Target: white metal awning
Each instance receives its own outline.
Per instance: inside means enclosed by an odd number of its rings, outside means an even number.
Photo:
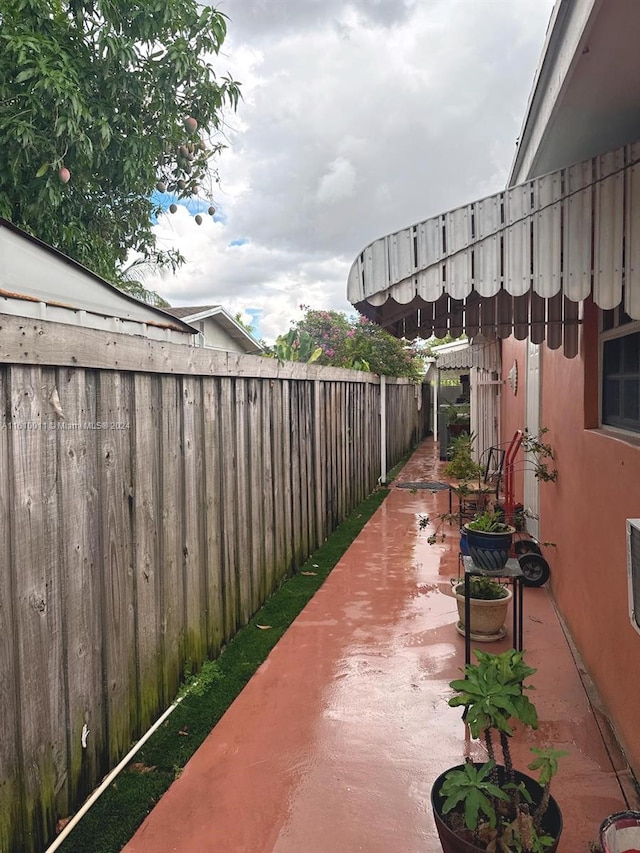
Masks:
[[[489,371],[498,371],[500,367],[500,350],[495,340],[481,343],[474,343],[467,341],[433,347],[432,352],[436,360],[436,369],[441,370],[468,370],[472,368]]]
[[[362,313],[400,338],[476,335],[527,338],[555,349],[562,346],[568,358],[577,355],[581,302],[590,296],[601,309],[611,309],[623,302],[627,315],[640,320],[640,141],[527,182],[381,238],[367,246],[352,265],[348,281],[348,300]]]

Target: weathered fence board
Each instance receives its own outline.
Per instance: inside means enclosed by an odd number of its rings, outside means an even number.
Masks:
[[[183,561],[181,531],[177,521],[181,516],[184,499],[183,495],[181,433],[182,409],[181,389],[174,378],[161,377],[161,418],[159,424],[161,435],[159,483],[159,495],[161,527],[159,540],[161,582],[160,586],[162,639],[161,656],[163,672],[163,705],[167,705],[175,695],[179,685],[182,665],[184,661],[184,589],[182,571]]]
[[[221,648],[224,632],[224,607],[223,603],[221,497],[221,449],[218,386],[211,381],[203,383],[203,427],[204,459],[203,480],[205,515],[205,561],[204,569],[206,580],[207,631],[209,654],[216,654]]]
[[[59,577],[52,572],[58,543],[47,515],[53,486],[49,460],[46,456],[46,414],[48,407],[48,390],[41,369],[36,367],[14,367],[9,370],[9,387],[12,421],[21,426],[10,431],[11,474],[6,492],[13,497],[13,506],[10,510],[10,528],[16,617],[18,725],[20,745],[25,822],[31,829],[36,843],[42,843],[53,818],[64,772],[67,746],[67,739],[63,689],[63,671],[60,614]],[[47,532],[55,537],[50,545],[46,537]]]
[[[250,541],[250,527],[252,523],[248,512],[250,481],[248,469],[247,434],[247,413],[246,380],[238,377],[235,381],[235,398],[234,402],[235,420],[235,464],[234,489],[236,544],[236,566],[240,615],[240,624],[247,624],[252,612],[251,600]]]
[[[276,551],[274,521],[274,492],[275,482],[273,464],[273,452],[271,436],[271,419],[273,411],[271,389],[271,382],[262,384],[261,410],[262,424],[261,434],[262,468],[261,478],[263,483],[270,483],[272,487],[263,489],[262,503],[263,515],[263,539],[265,566],[263,583],[264,587],[265,598],[274,590],[276,581]]]
[[[61,416],[52,423],[57,433],[59,460],[60,514],[59,518],[61,573],[63,579],[64,615],[64,660],[66,687],[69,763],[69,798],[72,804],[88,794],[99,776],[106,741],[104,701],[102,692],[103,672],[102,648],[103,642],[101,566],[97,466],[97,431],[93,429],[78,429],[77,424],[96,424],[96,375],[91,371],[63,369],[59,371],[57,387]]]
[[[133,504],[129,434],[131,419],[131,411],[128,399],[131,376],[105,370],[99,377],[97,396],[97,422],[108,427],[99,431],[98,466],[101,533],[103,590],[104,666],[106,677],[106,717],[109,761],[114,764],[125,752],[131,741],[131,733],[137,730],[137,702],[136,661],[131,652],[135,649],[135,630],[134,617],[135,599],[132,562],[131,519]]]
[[[192,669],[197,670],[206,656],[206,612],[201,603],[206,602],[205,574],[200,570],[203,563],[203,512],[204,496],[202,492],[202,404],[199,378],[183,377],[182,384],[183,413],[182,420],[182,458],[184,498],[182,505],[184,598],[185,602],[185,656]]]
[[[282,425],[282,484],[284,540],[283,563],[281,574],[285,574],[288,567],[292,565],[293,555],[292,492],[291,466],[291,380],[283,380],[280,417]]]
[[[310,480],[312,473],[309,467],[309,455],[311,438],[309,417],[310,403],[310,390],[309,383],[299,383],[300,389],[298,400],[298,412],[300,436],[300,452],[299,456],[300,470],[301,493],[300,497],[301,505],[300,556],[302,562],[313,549],[313,538],[310,534],[310,516],[309,497],[311,493]]]
[[[262,416],[261,389],[259,381],[251,378],[247,383],[247,401],[246,422],[248,447],[246,453],[247,463],[247,518],[251,520],[247,527],[250,540],[249,573],[251,588],[251,613],[254,613],[265,599],[266,593],[264,581],[265,573],[264,540],[265,527],[264,518],[264,491],[261,484],[265,475],[263,465],[261,449],[262,445],[261,420]]]
[[[290,418],[290,462],[289,469],[291,498],[290,496],[291,518],[292,563],[294,567],[300,566],[301,554],[300,550],[302,517],[301,502],[301,482],[300,469],[301,441],[299,417],[299,395],[300,387],[297,383],[291,383]]]
[[[222,376],[269,379],[326,379],[327,367],[293,362],[281,362],[277,360],[173,343],[167,343],[131,335],[106,332],[89,328],[1,314],[0,362],[27,365],[31,364],[91,368],[172,375]],[[347,369],[331,368],[332,381],[355,381],[377,385],[377,376]]]
[[[160,608],[160,595],[158,502],[159,494],[158,481],[160,444],[158,440],[160,413],[156,396],[159,392],[155,378],[148,374],[138,374],[133,377],[135,406],[133,421],[128,427],[134,431],[132,436],[135,450],[132,461],[133,521],[133,573],[135,596],[135,606],[139,724],[142,731],[146,730],[157,715],[161,693],[162,671],[158,650],[161,644]]]
[[[285,501],[284,492],[286,487],[285,482],[287,472],[283,462],[283,433],[284,427],[282,417],[282,383],[276,383],[271,386],[270,436],[271,442],[273,491],[273,520],[274,542],[274,582],[277,583],[281,575],[285,560]]]
[[[312,418],[313,430],[313,461],[314,483],[313,499],[314,513],[314,526],[316,541],[320,542],[324,540],[325,503],[324,496],[326,469],[322,463],[324,459],[323,450],[324,425],[321,419],[321,413],[323,409],[323,383],[315,379],[313,383],[313,394],[312,401],[314,414]]]
[[[380,473],[380,383],[373,375],[304,365],[279,365],[266,359],[192,353],[190,348],[115,335],[5,317],[0,320],[0,552],[0,726],[0,850],[38,852],[52,836],[56,820],[74,809],[175,696],[186,666],[197,667],[206,656],[214,656],[259,607],[284,575],[294,571],[376,484]],[[390,467],[410,449],[421,424],[413,387],[407,380],[387,380],[387,455]]]
[[[0,803],[0,850],[8,849],[12,836],[22,822],[23,799],[20,770],[22,762],[22,750],[20,724],[20,697],[17,692],[19,663],[17,652],[17,626],[18,622],[15,572],[11,557],[10,531],[12,491],[8,488],[0,488],[0,561],[4,570],[0,571],[0,636],[2,640],[0,644],[0,709],[0,767],[3,773]],[[5,484],[11,481],[9,445],[12,437],[6,421],[0,424],[0,468]],[[6,407],[6,401],[10,400],[8,371],[0,372],[0,400]]]

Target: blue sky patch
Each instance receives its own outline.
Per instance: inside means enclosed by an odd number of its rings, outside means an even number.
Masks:
[[[166,192],[162,194],[155,189],[150,198],[154,206],[160,207],[163,211],[167,212],[170,205],[175,203],[184,207],[192,215],[207,213],[210,203],[200,198],[193,198],[189,199],[181,198],[175,193]],[[216,208],[216,212],[212,218],[216,222],[226,223],[226,218],[223,212]],[[151,221],[154,226],[158,223],[157,217],[152,214]]]

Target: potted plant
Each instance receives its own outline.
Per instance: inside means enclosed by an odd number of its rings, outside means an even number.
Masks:
[[[447,426],[450,437],[456,437],[469,432],[470,428],[470,409],[469,404],[458,404],[450,403],[447,407]]]
[[[513,535],[516,529],[505,522],[504,512],[487,510],[475,515],[473,520],[465,524],[463,529],[466,537],[466,547],[475,564],[488,571],[499,572],[505,565],[509,557]]]
[[[480,642],[488,642],[503,638],[506,632],[505,621],[509,604],[513,597],[512,592],[504,585],[489,577],[473,575],[468,578],[470,595],[470,638]],[[459,620],[456,627],[460,634],[465,635],[465,588],[464,579],[459,578],[451,581],[454,596],[457,602]],[[444,523],[457,523],[458,519],[457,514],[444,512],[437,515],[438,520],[434,530],[426,537],[429,545],[446,539],[446,533],[441,530]],[[418,519],[419,529],[424,530],[430,525],[430,517],[422,514]],[[462,552],[467,553],[466,533],[463,529],[460,547]]]
[[[525,465],[532,468],[535,478],[541,481],[548,482],[557,482],[558,472],[556,468],[550,468],[550,464],[555,461],[555,453],[552,446],[542,440],[546,433],[549,431],[547,427],[542,427],[536,434],[532,433],[524,428],[522,440],[522,447],[526,454],[528,454],[528,459]]]
[[[480,642],[489,642],[500,639],[505,636],[506,630],[505,624],[509,603],[512,598],[512,593],[507,587],[493,579],[483,576],[472,576],[468,578],[470,602],[470,636],[472,640]],[[465,636],[465,587],[464,580],[452,581],[453,592],[457,602],[459,620],[456,627],[461,635]]]
[[[469,481],[477,479],[481,477],[484,469],[473,458],[473,451],[474,435],[465,432],[450,441],[448,449],[449,461],[444,467],[443,472],[446,476],[462,481]]]
[[[525,693],[524,680],[537,671],[525,664],[523,654],[512,649],[499,655],[476,651],[477,663],[465,666],[464,677],[449,683],[456,695],[449,700],[450,707],[464,707],[464,718],[473,738],[483,738],[489,759],[483,764],[470,762],[451,768],[437,778],[431,792],[432,809],[444,853],[553,853],[557,848],[562,828],[562,818],[558,805],[550,794],[550,783],[557,770],[559,757],[567,753],[551,748],[532,748],[535,757],[527,769],[540,771],[538,781],[513,769],[509,740],[514,736],[512,721],[532,729],[537,729],[537,710]],[[496,761],[498,743],[503,764]]]

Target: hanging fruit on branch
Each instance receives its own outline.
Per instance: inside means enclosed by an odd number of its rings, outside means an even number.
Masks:
[[[58,174],[59,179],[61,183],[66,184],[69,182],[71,175],[69,169],[63,166],[59,169]]]
[[[189,134],[194,134],[198,126],[198,123],[196,119],[190,116],[191,117],[186,118],[184,122],[185,128]]]
[[[169,212],[173,214],[177,212],[177,205],[174,203],[169,206]]]
[[[196,224],[201,225],[203,221],[202,215],[198,214],[195,216],[195,220]]]
[[[210,216],[214,216],[216,209],[213,205],[210,205],[208,209],[208,213]]]
[[[166,183],[162,181],[158,181],[156,185],[156,189],[161,193],[165,193],[167,189],[167,187]]]

